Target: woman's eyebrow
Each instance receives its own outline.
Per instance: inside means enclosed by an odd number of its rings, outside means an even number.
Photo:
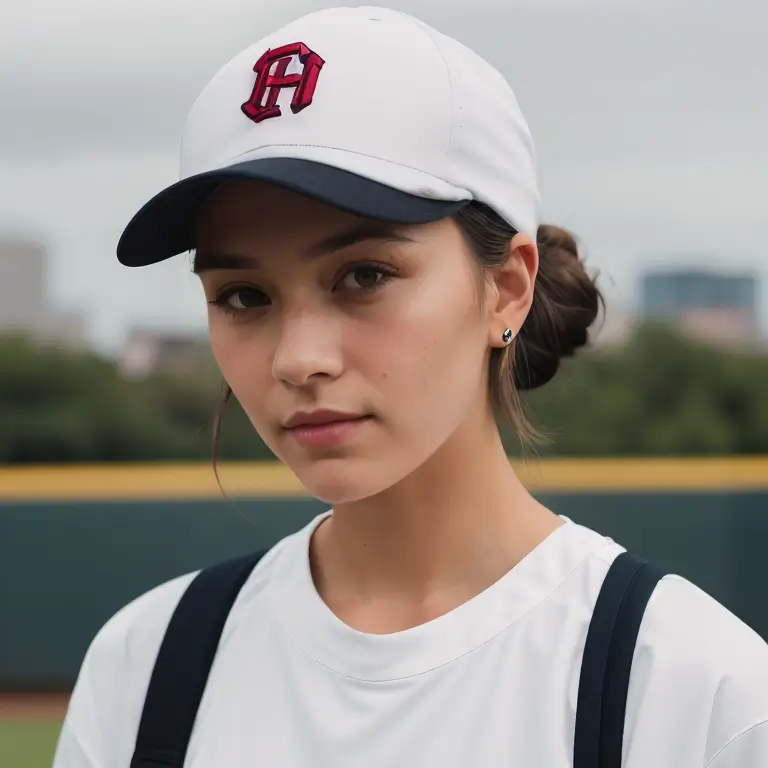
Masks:
[[[400,242],[413,242],[397,225],[381,222],[364,222],[332,234],[323,238],[306,249],[304,256],[309,259],[315,259],[367,241]],[[239,270],[256,268],[259,264],[257,257],[241,254],[199,250],[194,254],[193,273],[198,274],[214,270]]]
[[[322,239],[307,249],[306,254],[308,258],[315,258],[335,252],[367,241],[401,242],[412,242],[411,238],[407,237],[403,231],[401,225],[383,222],[372,222],[366,221],[343,230]]]
[[[194,274],[198,274],[215,270],[240,270],[252,268],[257,265],[257,261],[253,258],[242,255],[209,251],[201,251],[197,250],[195,254],[192,270]]]

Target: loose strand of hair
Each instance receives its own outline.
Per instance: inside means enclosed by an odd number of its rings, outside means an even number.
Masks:
[[[220,451],[221,435],[223,424],[223,420],[227,405],[233,393],[231,388],[225,381],[223,384],[223,393],[220,399],[215,413],[213,426],[212,447],[213,470],[217,483],[222,494],[225,498],[229,498],[224,489],[220,479],[218,463]]]

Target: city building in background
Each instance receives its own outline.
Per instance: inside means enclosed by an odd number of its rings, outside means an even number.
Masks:
[[[665,322],[680,330],[707,341],[729,344],[751,344],[759,341],[758,296],[758,281],[754,274],[730,274],[698,269],[671,269],[648,272],[643,276],[641,286],[641,314],[644,321]]]
[[[175,373],[199,376],[215,370],[207,337],[200,334],[158,331],[142,328],[133,328],[128,333],[119,355],[118,364],[122,375],[128,378],[142,378],[158,373]]]
[[[78,349],[87,346],[87,330],[85,317],[77,311],[59,309],[51,304],[48,288],[48,263],[46,249],[39,243],[29,239],[5,237],[0,239],[0,333],[23,333],[44,342]]]

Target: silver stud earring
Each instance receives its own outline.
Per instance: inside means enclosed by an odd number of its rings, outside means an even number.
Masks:
[[[502,341],[506,346],[510,343],[513,337],[513,333],[511,329],[507,328],[502,334]]]

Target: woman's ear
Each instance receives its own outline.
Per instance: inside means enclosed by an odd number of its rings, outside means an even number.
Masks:
[[[493,278],[495,286],[494,299],[490,308],[491,315],[489,324],[490,342],[491,346],[500,347],[508,343],[504,339],[505,331],[510,330],[513,338],[517,335],[529,312],[532,304],[534,287],[539,261],[538,248],[530,236],[518,233],[510,242],[508,259],[504,265],[493,272]]]

